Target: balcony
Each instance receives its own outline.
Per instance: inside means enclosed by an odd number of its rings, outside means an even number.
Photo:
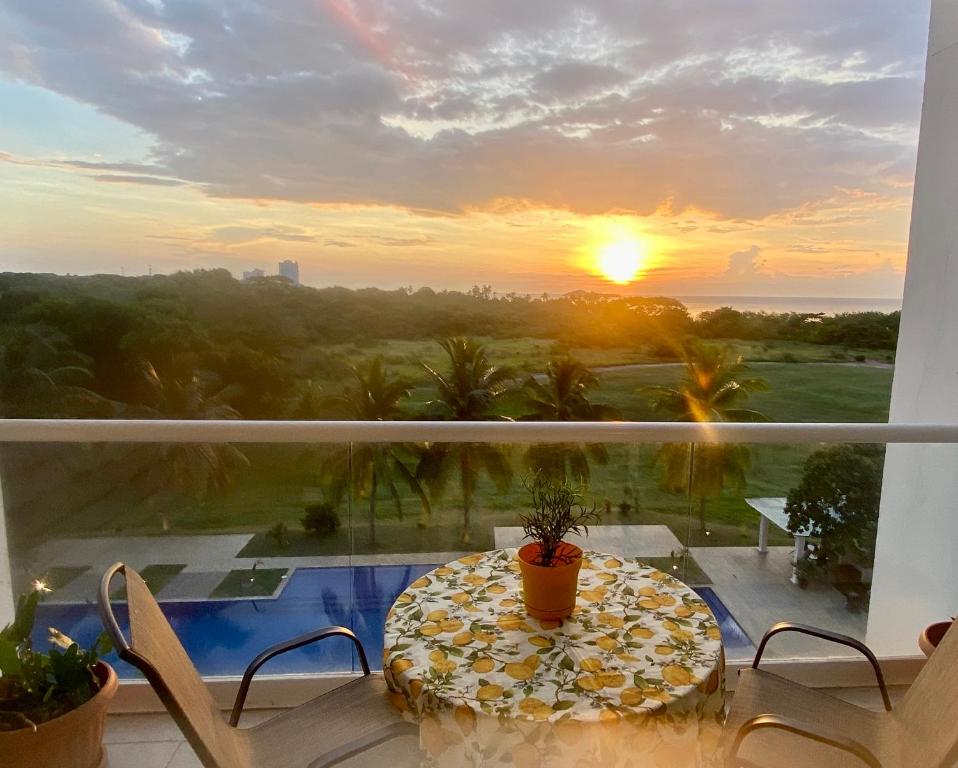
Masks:
[[[890,445],[945,452],[958,440],[958,425],[567,423],[42,421],[0,422],[8,549],[15,590],[41,575],[55,588],[41,609],[40,626],[54,625],[79,641],[89,641],[101,630],[93,605],[99,574],[119,559],[143,572],[195,663],[226,706],[244,666],[262,647],[321,625],[342,624],[355,628],[373,660],[381,655],[384,617],[398,594],[422,573],[471,552],[519,545],[522,536],[518,516],[527,502],[518,481],[530,449],[543,446],[601,446],[607,459],[594,465],[586,493],[602,512],[583,547],[648,562],[690,584],[712,609],[722,628],[731,690],[737,669],[747,665],[763,632],[776,620],[800,621],[875,642],[868,634],[888,619],[870,608],[882,575],[880,562],[866,584],[872,562],[857,562],[859,582],[845,585],[825,575],[800,585],[796,576],[820,539],[810,531],[788,532],[773,511],[800,477],[802,461],[824,445]],[[446,489],[421,498],[407,488],[371,497],[355,479],[376,449],[414,453],[433,446],[495,448],[516,476],[512,485],[482,476],[470,498],[470,524],[465,528],[461,475],[451,472]],[[145,755],[157,765],[190,765],[195,758],[163,715],[144,716],[160,706],[133,668],[117,663],[123,683],[110,733],[117,766],[130,754]],[[226,503],[188,504],[181,498],[159,498],[149,491],[155,458],[189,446],[228,447],[242,452],[247,461]],[[324,648],[302,649],[267,666],[268,677],[254,686],[251,705],[269,710],[304,700],[355,675],[358,663],[349,647],[332,642]],[[877,703],[868,667],[851,651],[799,636],[770,646],[768,659],[787,675]],[[694,487],[662,489],[664,444],[689,455],[693,480],[695,458],[716,445],[746,446],[761,479],[708,500],[702,524]],[[323,532],[301,530],[300,519],[323,498],[317,479],[332,467],[342,474],[338,529]],[[919,667],[914,639],[919,627],[896,620],[890,629],[907,654],[884,654],[883,666],[891,684],[906,685]],[[791,467],[777,486],[765,470],[776,465]]]

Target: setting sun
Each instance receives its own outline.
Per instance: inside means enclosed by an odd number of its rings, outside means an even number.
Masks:
[[[624,284],[636,279],[643,265],[644,259],[644,249],[642,244],[639,240],[629,237],[609,243],[601,247],[598,253],[598,267],[602,274],[612,282]]]

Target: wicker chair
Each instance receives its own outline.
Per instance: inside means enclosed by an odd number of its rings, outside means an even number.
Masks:
[[[99,598],[101,617],[121,658],[138,668],[146,677],[206,768],[321,768],[331,766],[386,741],[403,735],[418,736],[418,726],[402,720],[388,699],[383,678],[371,675],[365,653],[357,637],[345,627],[329,627],[269,648],[254,659],[243,676],[228,724],[141,576],[132,569],[118,562],[108,569],[101,580]],[[252,677],[265,662],[277,655],[331,636],[346,636],[356,645],[364,676],[247,730],[237,727]],[[129,643],[119,627],[110,602],[111,581],[120,572],[125,578],[131,637]],[[407,748],[400,753],[393,751],[390,763],[406,755],[415,762],[419,750]]]
[[[878,766],[885,768],[944,768],[958,765],[958,631],[953,626],[933,653],[897,707],[893,710],[878,661],[867,647],[853,638],[784,621],[772,627],[761,642],[751,668],[740,672],[722,743],[726,766],[772,766],[816,768]],[[758,668],[768,639],[784,632],[798,632],[852,647],[861,652],[873,666],[885,708],[883,713],[864,709]]]

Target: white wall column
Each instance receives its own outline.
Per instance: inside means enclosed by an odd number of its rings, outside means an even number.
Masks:
[[[932,0],[929,44],[901,324],[889,420],[895,422],[958,422],[958,0]],[[886,454],[874,576],[866,641],[880,655],[917,655],[916,637],[923,625],[958,614],[958,445],[891,445]]]
[[[14,610],[14,601],[8,543],[6,532],[6,519],[3,498],[2,477],[0,477],[0,629],[12,621]]]

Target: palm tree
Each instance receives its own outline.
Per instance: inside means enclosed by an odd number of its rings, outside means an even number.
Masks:
[[[427,365],[422,364],[437,388],[437,398],[427,404],[427,410],[434,419],[468,421],[509,420],[495,413],[495,406],[505,393],[512,376],[509,371],[491,364],[484,347],[467,338],[459,336],[442,340],[439,344],[449,359],[450,369],[448,374],[442,374]],[[444,493],[452,468],[457,467],[463,499],[463,520],[462,545],[469,545],[473,502],[480,472],[484,470],[502,492],[511,484],[513,473],[508,457],[500,447],[485,443],[466,443],[444,444],[440,443],[428,446],[420,461],[417,474],[428,486],[434,497]]]
[[[590,391],[599,385],[598,378],[578,360],[567,356],[549,361],[544,377],[531,377],[523,384],[522,391],[525,407],[530,411],[520,419],[532,421],[595,421],[617,418],[617,412],[611,407],[593,403],[589,399]],[[562,483],[570,477],[583,484],[587,484],[590,478],[590,460],[605,466],[608,460],[607,449],[601,444],[550,443],[531,445],[523,458],[528,469]]]
[[[350,482],[356,497],[369,499],[369,539],[371,546],[376,544],[376,506],[378,493],[383,486],[394,502],[400,521],[403,517],[402,498],[396,481],[401,479],[420,500],[424,515],[423,526],[432,514],[429,501],[415,473],[405,462],[405,456],[416,454],[416,447],[399,444],[364,444],[338,451],[325,462],[323,468],[323,485],[331,491],[332,503],[338,506]],[[325,398],[322,404],[323,411],[352,419],[368,421],[394,420],[402,417],[403,413],[400,403],[410,395],[410,385],[403,380],[390,379],[384,367],[381,356],[377,356],[366,369],[352,368],[354,385],[344,387],[341,395]]]
[[[162,489],[175,489],[201,503],[213,492],[221,492],[232,485],[236,468],[249,466],[249,461],[243,452],[231,444],[185,443],[162,445],[148,475],[152,487]],[[230,420],[240,418],[240,414],[227,402],[232,387],[214,389],[216,383],[210,378],[205,379],[194,373],[178,376],[169,374],[161,376],[149,361],[142,363],[143,380],[148,394],[149,405],[130,409],[138,418],[160,418],[182,420]],[[169,530],[169,522],[165,513],[160,513],[164,530]]]
[[[39,327],[23,327],[10,330],[0,337],[0,418],[26,417],[30,418],[55,417],[111,417],[117,404],[90,390],[93,380],[89,359],[74,350],[66,339]]]
[[[768,383],[762,378],[742,378],[748,369],[741,358],[732,358],[728,348],[711,345],[695,344],[687,347],[684,354],[684,375],[677,387],[653,386],[645,388],[655,410],[678,421],[715,422],[766,421],[767,417],[758,411],[740,407],[752,392],[768,390]],[[701,532],[706,533],[705,511],[708,500],[717,497],[727,484],[737,487],[744,485],[746,472],[750,465],[750,454],[748,446],[706,443],[697,447],[693,444],[664,444],[655,459],[663,464],[662,486],[670,492],[686,492],[697,502]]]

